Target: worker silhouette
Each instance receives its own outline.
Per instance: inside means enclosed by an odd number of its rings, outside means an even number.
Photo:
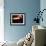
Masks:
[[[34,22],[35,20],[37,24],[38,23],[40,22],[40,18],[37,16],[38,17],[34,18]]]

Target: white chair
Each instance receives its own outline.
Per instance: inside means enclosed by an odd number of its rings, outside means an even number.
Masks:
[[[46,31],[46,29],[41,26],[37,25],[33,25],[35,26],[32,26],[32,33],[34,36],[34,41],[31,46],[44,46],[45,42],[44,44],[45,40],[44,42],[45,38],[45,32],[43,31]]]

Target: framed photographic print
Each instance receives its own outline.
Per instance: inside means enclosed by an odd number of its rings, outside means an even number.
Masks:
[[[13,25],[25,25],[25,13],[10,13],[10,24]]]

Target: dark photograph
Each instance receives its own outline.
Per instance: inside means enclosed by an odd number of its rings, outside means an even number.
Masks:
[[[12,23],[23,23],[23,15],[13,15],[12,18]]]
[[[23,13],[11,13],[10,16],[10,24],[13,25],[24,25],[25,23],[25,14]]]

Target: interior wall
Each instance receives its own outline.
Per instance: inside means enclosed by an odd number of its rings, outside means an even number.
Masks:
[[[46,10],[44,10],[43,15],[42,13],[43,21],[44,22],[40,21],[40,25],[45,26],[46,28]],[[42,12],[43,9],[46,9],[46,0],[41,0],[40,3],[40,8]]]
[[[42,17],[43,17],[43,21],[44,22],[40,21],[40,25],[41,25],[45,27],[46,27],[46,10],[44,10]],[[40,10],[43,11],[41,10],[46,9],[46,0],[40,0]],[[46,44],[46,39],[45,42]],[[46,35],[45,34],[45,36],[46,36]]]
[[[4,39],[8,41],[18,41],[20,38],[25,37],[26,34],[32,30],[32,25],[34,22],[33,21],[34,17],[36,17],[37,16],[36,11],[37,13],[40,9],[40,0],[4,0]],[[10,23],[10,13],[25,13],[26,19],[26,25],[22,26],[11,26]]]
[[[0,42],[3,42],[4,40],[4,0],[0,0]]]

